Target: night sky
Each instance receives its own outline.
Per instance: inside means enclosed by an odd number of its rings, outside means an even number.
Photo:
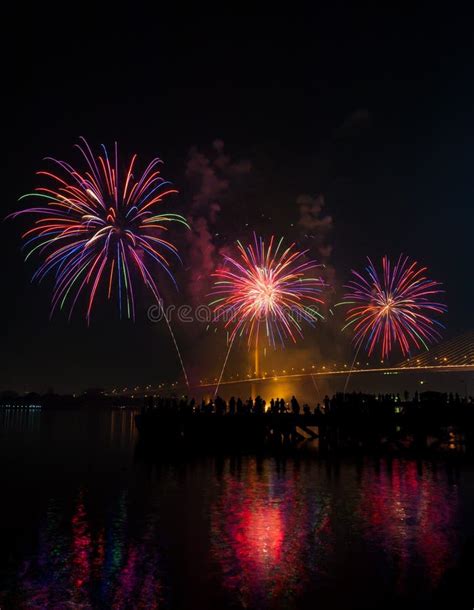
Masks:
[[[403,252],[428,266],[431,276],[445,284],[448,307],[447,337],[473,328],[473,235],[474,45],[468,16],[431,13],[432,5],[417,14],[361,7],[353,8],[340,4],[331,11],[277,16],[168,16],[130,5],[128,11],[103,17],[78,6],[54,17],[44,13],[19,14],[6,26],[10,33],[2,42],[4,92],[3,135],[4,148],[2,218],[18,208],[17,198],[37,186],[35,172],[48,166],[41,160],[48,155],[80,163],[73,146],[82,134],[93,147],[118,141],[123,156],[137,152],[144,162],[158,155],[165,161],[164,173],[181,191],[168,205],[176,212],[205,218],[213,236],[215,254],[239,237],[246,240],[254,229],[265,235],[282,234],[306,247],[304,235],[297,233],[299,195],[324,198],[322,217],[330,216],[332,227],[324,236],[328,266],[334,270],[335,301],[352,268],[363,267],[366,254],[376,258]],[[49,321],[51,280],[39,286],[30,282],[35,263],[22,261],[20,234],[26,222],[6,220],[0,224],[2,271],[0,389],[63,391],[150,383],[179,377],[179,369],[166,328],[147,321],[148,294],[142,292],[136,324],[119,320],[115,307],[99,300],[89,328],[79,307],[70,324],[61,312]],[[223,355],[224,334],[203,329],[176,328],[185,358],[195,376],[216,371]],[[200,184],[189,175],[190,159],[200,153],[213,164],[220,155],[228,156],[227,185],[215,198],[221,209],[211,221],[208,200],[200,200]],[[195,298],[188,284],[197,281],[193,245],[183,231],[174,237],[182,250],[184,269],[174,268],[182,291],[177,296],[169,285],[162,288],[167,299],[178,304]],[[335,346],[339,328],[309,330],[301,349],[311,357],[338,357],[348,348],[345,337]],[[205,276],[199,289],[206,293]]]

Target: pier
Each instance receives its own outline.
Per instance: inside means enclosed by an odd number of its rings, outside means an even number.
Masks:
[[[175,448],[179,450],[208,451],[273,451],[315,448],[319,453],[338,452],[386,452],[405,453],[455,451],[464,454],[473,454],[474,403],[458,396],[426,396],[403,402],[397,397],[379,397],[359,394],[341,395],[326,400],[324,405],[311,410],[306,404],[300,412],[298,403],[284,406],[285,411],[277,411],[273,404],[266,412],[258,402],[252,406],[241,403],[240,411],[236,411],[221,399],[198,408],[192,401],[165,401],[159,407],[147,406],[135,417],[142,444],[157,450]]]

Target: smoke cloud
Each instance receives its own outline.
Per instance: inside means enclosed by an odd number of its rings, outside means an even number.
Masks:
[[[192,197],[190,220],[191,230],[187,235],[189,247],[189,256],[191,279],[189,283],[190,297],[195,304],[199,304],[205,301],[206,294],[209,290],[209,276],[216,268],[222,248],[218,248],[214,239],[218,234],[216,227],[221,212],[225,204],[229,202],[231,190],[234,182],[238,177],[248,174],[252,168],[251,163],[245,160],[239,161],[233,161],[231,157],[224,152],[224,142],[220,140],[214,140],[209,156],[194,147],[190,148],[186,171],[186,177],[190,186]]]
[[[329,242],[330,236],[333,226],[333,219],[329,214],[325,214],[325,200],[323,195],[313,197],[307,194],[303,194],[297,197],[296,202],[299,208],[300,218],[299,216],[298,225],[301,229],[302,235],[305,240],[312,240],[314,248],[325,262],[330,256],[332,250],[332,246]]]

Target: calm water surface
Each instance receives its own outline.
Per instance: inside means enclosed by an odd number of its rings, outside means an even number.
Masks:
[[[473,466],[402,460],[323,461],[310,457],[280,459],[247,457],[162,459],[153,463],[137,455],[133,413],[122,411],[95,414],[84,412],[40,412],[0,410],[1,502],[0,608],[96,608],[100,609],[171,608],[189,609],[226,608],[397,608],[408,601],[418,607],[434,607],[438,602],[455,607],[473,607],[465,597],[473,554],[474,471]]]

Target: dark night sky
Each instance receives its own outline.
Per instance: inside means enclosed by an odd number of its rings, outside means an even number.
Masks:
[[[17,15],[7,27],[11,33],[2,41],[6,109],[3,115],[4,162],[2,217],[17,208],[16,198],[36,186],[34,171],[43,167],[42,158],[48,154],[75,162],[74,142],[83,134],[93,146],[118,141],[124,154],[138,152],[145,160],[159,154],[165,161],[166,173],[183,192],[174,201],[175,210],[186,214],[192,192],[184,177],[191,146],[210,154],[212,141],[221,138],[231,159],[251,161],[252,169],[244,183],[230,188],[221,204],[223,210],[215,229],[225,235],[231,217],[233,236],[249,232],[245,225],[262,229],[261,214],[273,216],[263,229],[283,234],[298,217],[295,201],[300,193],[325,194],[326,212],[333,217],[331,264],[336,268],[337,284],[343,283],[351,267],[362,267],[365,256],[406,253],[427,265],[431,275],[446,285],[448,336],[472,327],[473,277],[472,270],[474,99],[474,48],[469,16],[430,13],[432,9],[407,14],[387,9],[360,9],[360,2],[355,10],[339,3],[332,11],[278,17],[232,16],[173,17],[150,13],[132,4],[127,12],[103,18],[76,7],[76,15],[64,14],[61,29],[48,14]],[[89,329],[78,310],[71,324],[60,314],[49,322],[50,281],[41,286],[29,284],[33,266],[23,262],[20,250],[21,221],[0,223],[2,270],[0,388],[76,390],[84,387],[141,384],[177,376],[178,370],[165,330],[149,325],[144,300],[136,325],[118,320],[102,302]],[[222,350],[208,340],[204,359],[181,328],[177,330],[188,362],[200,361],[213,370]],[[307,347],[319,339],[316,332],[307,339]],[[179,273],[180,282],[187,282],[185,269]]]

